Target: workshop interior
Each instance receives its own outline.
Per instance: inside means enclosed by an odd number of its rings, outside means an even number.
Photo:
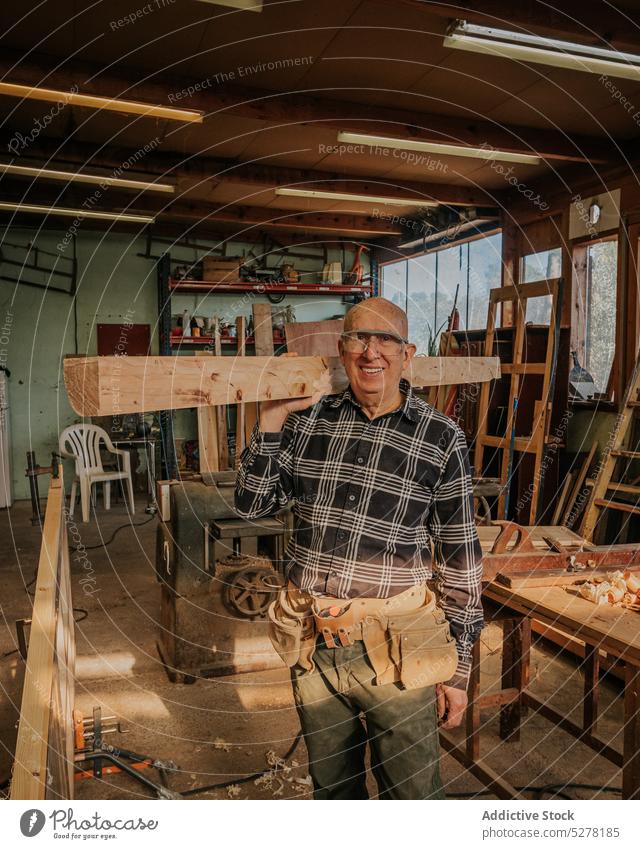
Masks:
[[[463,434],[469,458],[475,528],[481,549],[484,627],[473,647],[463,722],[438,731],[443,792],[449,800],[627,800],[640,798],[640,182],[640,4],[635,0],[433,2],[426,0],[157,0],[146,3],[25,0],[0,6],[0,797],[9,800],[312,800],[315,785],[288,667],[270,639],[270,611],[288,586],[298,505],[277,498],[269,515],[246,519],[236,508],[236,490],[264,414],[275,402],[349,390],[345,348],[351,313],[382,297],[408,316],[407,340],[369,332],[361,356],[378,356],[384,345],[415,345],[406,384],[424,406]],[[367,769],[369,796],[376,798],[375,764]],[[390,510],[404,494],[388,493]]]

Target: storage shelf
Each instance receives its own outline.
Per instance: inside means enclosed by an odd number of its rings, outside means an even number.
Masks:
[[[187,337],[176,335],[170,337],[170,343],[171,347],[191,346],[205,345],[203,346],[212,346],[216,343],[213,336],[202,336],[198,337],[188,336]],[[221,336],[221,345],[237,345],[237,337]],[[274,334],[273,339],[275,347],[285,344],[285,336],[278,334]],[[250,345],[254,344],[254,336],[247,336],[245,339],[245,344]]]
[[[283,283],[273,284],[249,283],[242,281],[216,282],[193,280],[177,280],[170,277],[169,286],[170,291],[179,291],[196,292],[200,291],[215,292],[255,292],[259,294],[282,293],[305,295],[306,294],[333,295],[354,294],[371,295],[372,290],[370,285],[358,285],[352,286],[326,283],[316,284],[289,284]]]

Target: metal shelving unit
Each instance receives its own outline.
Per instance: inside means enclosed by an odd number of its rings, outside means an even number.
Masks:
[[[275,283],[255,283],[238,280],[221,283],[217,282],[193,280],[179,280],[171,277],[171,254],[165,253],[157,260],[157,277],[159,353],[163,356],[171,355],[180,347],[194,348],[213,344],[212,337],[187,337],[171,335],[171,297],[175,292],[193,293],[222,294],[250,292],[267,295],[276,294],[327,296],[347,296],[356,300],[361,300],[374,294],[374,287],[370,285],[345,285],[325,283],[301,283],[297,284]],[[171,411],[159,411],[159,419],[161,434],[161,463],[163,477],[170,479],[177,476],[177,464],[173,434],[173,415]],[[284,337],[274,334],[274,343],[276,347],[285,343]],[[228,337],[221,342],[226,345],[232,345],[237,341]],[[249,336],[247,344],[252,341]]]

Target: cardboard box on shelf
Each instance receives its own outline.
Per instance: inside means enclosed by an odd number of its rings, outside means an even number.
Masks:
[[[206,257],[202,260],[203,266],[203,280],[214,282],[235,282],[239,280],[240,273],[241,257],[222,258],[214,257]]]

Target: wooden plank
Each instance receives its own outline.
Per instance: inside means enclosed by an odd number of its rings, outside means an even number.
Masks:
[[[583,727],[589,734],[593,734],[597,731],[598,715],[599,679],[599,661],[600,653],[598,648],[593,646],[585,646],[585,654],[583,667],[584,671],[583,708]]]
[[[332,392],[342,391],[347,385],[346,375],[339,358],[301,357],[216,357],[168,357],[116,357],[66,358],[64,364],[65,383],[71,405],[80,416],[93,416],[196,407],[310,395],[328,372]],[[415,386],[421,387],[439,384],[482,383],[498,377],[500,373],[498,357],[468,358],[436,358],[421,357],[414,359],[403,375]]]
[[[465,717],[465,748],[468,758],[472,761],[477,761],[480,756],[480,724],[481,720],[480,713],[481,706],[480,699],[480,655],[481,643],[479,639],[473,646],[472,655],[472,664],[468,689],[468,705]]]
[[[640,669],[628,662],[625,665],[624,716],[623,747],[623,767],[622,774],[623,798],[630,799],[640,799]]]
[[[558,499],[552,519],[552,525],[556,525],[560,524],[560,518],[563,512],[564,506],[568,496],[568,493],[575,479],[575,472],[570,472],[566,477]]]
[[[254,329],[254,337],[255,353],[256,357],[260,357],[273,356],[274,352],[272,316],[271,305],[262,303],[253,303],[252,310]]]
[[[631,513],[635,515],[640,515],[640,506],[621,502],[616,502],[609,499],[595,499],[594,504],[598,507],[610,510],[614,510]]]
[[[525,617],[514,618],[502,621],[503,639],[501,686],[502,690],[516,689],[520,695],[528,684],[529,678],[530,651],[531,645],[531,628],[529,619]],[[522,710],[522,700],[520,696],[516,699],[512,699],[502,706],[500,713],[499,728],[500,739],[515,741],[520,740],[520,729]]]
[[[560,587],[527,588],[514,591],[492,582],[483,592],[486,596],[500,604],[507,604],[509,608],[525,613],[545,623],[567,631],[576,637],[601,649],[636,665],[640,665],[640,632],[637,613],[610,606],[596,605]]]
[[[545,363],[529,362],[523,362],[525,363],[508,364],[510,363],[501,364],[501,371],[503,375],[512,374],[517,374],[521,375],[532,374],[543,375],[545,372]]]
[[[483,558],[483,581],[487,582],[493,580],[499,574],[512,576],[517,574],[532,573],[542,569],[546,575],[552,569],[564,571],[571,559],[589,569],[589,561],[597,566],[611,570],[627,569],[640,565],[640,547],[629,545],[610,546],[590,547],[585,550],[577,549],[571,552],[559,553],[535,550],[523,553],[509,551],[505,554],[485,554]]]
[[[56,606],[58,563],[61,552],[64,496],[63,480],[61,476],[51,480],[49,488],[37,574],[31,627],[11,787],[11,799],[34,800],[46,798],[47,789],[47,768],[52,694],[54,679],[54,656],[56,641]]]
[[[562,586],[570,586],[579,582],[584,582],[596,578],[602,578],[609,572],[614,571],[614,566],[606,566],[588,569],[577,572],[569,572],[565,569],[538,569],[516,573],[497,573],[495,580],[502,585],[513,589],[531,587]],[[626,565],[625,570],[632,572],[640,572],[640,565]]]
[[[235,457],[235,467],[238,468],[240,457],[247,443],[245,430],[246,426],[246,410],[247,404],[241,402],[236,405]],[[237,356],[246,356],[246,318],[242,315],[236,317]]]
[[[636,495],[640,495],[640,486],[632,484],[627,484],[614,481],[609,484],[607,491],[610,492],[619,492],[631,494]]]
[[[217,427],[219,470],[225,470],[229,469],[229,457],[227,427],[227,405],[217,405],[215,411]],[[217,325],[214,332],[214,352],[216,357],[222,357],[221,339],[219,325]]]
[[[510,439],[505,437],[500,437],[489,435],[478,437],[477,444],[486,447],[500,448],[507,452],[510,445]],[[535,453],[537,450],[537,443],[532,436],[525,437],[516,437],[514,441],[514,452],[519,453]],[[518,461],[514,460],[514,463]]]
[[[212,406],[201,406],[197,410],[199,464],[200,474],[220,471],[220,445],[217,408]],[[198,351],[195,356],[211,356],[211,351]]]
[[[478,758],[474,760],[469,757],[465,749],[459,746],[450,733],[440,730],[439,734],[441,744],[445,751],[465,767],[500,799],[516,799],[521,797],[519,792],[483,760]]]
[[[566,508],[563,513],[561,524],[567,525],[575,504],[582,489],[594,456],[598,446],[598,442],[594,442],[582,465],[578,473],[572,490],[567,502]]]
[[[516,284],[512,286],[504,286],[490,290],[490,298],[493,302],[498,303],[506,301],[516,301],[522,304],[526,299],[531,298],[553,295],[554,287],[557,287],[559,278],[551,278],[537,282]]]
[[[601,756],[606,758],[617,766],[623,766],[623,755],[604,741],[594,735],[584,731],[582,727],[554,709],[547,701],[543,702],[535,695],[527,691],[524,695],[525,704],[562,729],[595,751]]]
[[[602,509],[607,507],[606,494],[612,481],[616,463],[615,452],[620,450],[635,414],[635,408],[628,403],[638,400],[638,392],[640,388],[640,355],[635,364],[634,369],[627,388],[620,413],[616,419],[613,432],[604,450],[599,462],[599,471],[586,508],[582,524],[581,533],[588,539],[592,539]]]
[[[339,356],[338,342],[344,326],[344,318],[312,322],[301,322],[285,324],[285,334],[288,351],[296,353],[301,356],[311,356],[334,357]]]
[[[254,303],[252,306],[252,311],[254,330],[254,348],[256,357],[263,357],[272,356],[274,353],[272,313],[270,304]],[[255,404],[255,417],[257,422],[259,415],[259,404]]]

